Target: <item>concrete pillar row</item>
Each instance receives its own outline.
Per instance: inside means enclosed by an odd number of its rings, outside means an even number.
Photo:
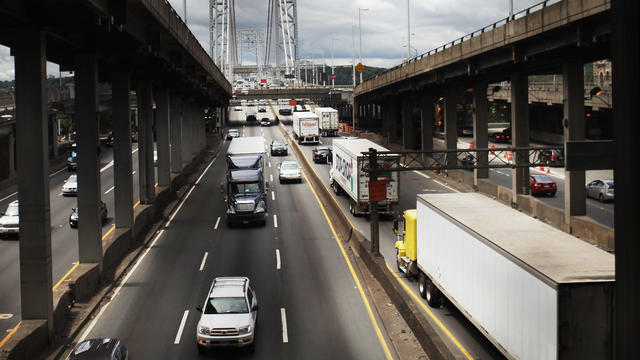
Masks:
[[[183,152],[182,155],[183,169],[191,163],[192,157],[191,149],[192,139],[192,123],[190,113],[191,113],[189,100],[183,98],[182,103],[182,136],[183,134],[182,142],[183,146],[182,147]]]
[[[584,75],[583,64],[580,62],[567,62],[563,66],[564,119],[563,119],[565,150],[567,141],[581,141],[585,140],[584,93]],[[565,223],[571,224],[571,216],[581,216],[586,215],[586,194],[584,189],[585,179],[585,171],[565,171]]]
[[[132,72],[127,68],[114,68],[112,75],[113,126],[114,146],[113,150],[114,168],[114,188],[115,210],[115,224],[116,228],[133,228],[134,219],[133,214],[133,190],[131,126],[131,106],[130,102],[131,84],[130,76]]]
[[[486,82],[476,82],[473,87],[473,131],[474,147],[479,149],[488,148],[488,113],[487,84]],[[479,179],[487,179],[489,175],[489,170],[485,168],[483,169],[474,169],[474,186],[477,186]],[[488,152],[477,153],[477,163],[480,165],[488,165]]]
[[[143,79],[138,82],[136,91],[138,110],[138,128],[139,132],[138,147],[138,156],[139,164],[138,168],[139,174],[139,192],[141,204],[152,204],[155,200],[155,180],[153,154],[154,147],[153,138],[153,120],[152,97],[152,86],[151,81],[147,79]]]
[[[170,185],[171,180],[170,171],[170,136],[169,131],[170,109],[169,92],[167,88],[162,86],[155,89],[156,113],[155,129],[157,137],[156,141],[156,145],[158,164],[157,168],[158,186],[162,186],[165,187]]]
[[[389,128],[389,141],[394,143],[398,143],[398,100],[394,98],[394,99],[389,100],[388,110],[386,114],[387,118],[386,120],[388,124]]]
[[[199,144],[200,124],[202,120],[198,113],[198,105],[194,102],[190,102],[190,115],[192,123],[192,140],[191,144],[192,148],[192,159],[199,154],[200,150]]]
[[[38,28],[26,28],[16,33],[17,38],[13,50],[15,57],[15,75],[16,89],[15,94],[16,110],[16,118],[21,120],[16,122],[17,154],[20,173],[30,175],[18,177],[20,233],[19,250],[21,316],[23,320],[46,320],[49,335],[53,334],[54,326],[53,321],[52,266],[50,214],[50,193],[48,171],[49,165],[47,146],[48,142],[46,81],[46,35]]]
[[[359,128],[359,108],[360,108],[358,99],[355,96],[353,102],[354,100],[352,115],[353,117],[352,122],[353,130],[355,130]]]
[[[414,131],[412,124],[413,103],[409,100],[407,100],[402,103],[401,110],[402,132],[402,145],[404,150],[412,150],[414,147],[414,140],[415,138],[413,133]]]
[[[78,225],[78,246],[80,263],[98,263],[102,268],[102,239],[101,194],[99,151],[100,147],[98,136],[99,131],[97,82],[98,76],[97,54],[78,54],[76,58],[75,85],[76,93],[75,101],[76,107],[75,117],[77,126],[78,170],[78,194],[77,198],[78,210],[81,218]]]
[[[512,147],[529,147],[529,119],[528,96],[528,77],[526,73],[516,72],[511,74],[511,97],[512,101],[511,116],[512,142]],[[525,167],[519,167],[512,170],[512,202],[517,204],[517,194],[529,194],[529,166]],[[528,163],[528,151],[524,151],[514,153],[514,160],[516,164],[523,165]]]
[[[445,88],[444,103],[444,118],[445,140],[445,148],[448,150],[457,150],[457,125],[456,104],[457,94],[455,88]],[[457,164],[457,154],[452,152],[446,155],[446,162],[453,165]]]
[[[170,121],[171,165],[171,172],[175,174],[180,174],[182,170],[182,135],[182,116],[181,118],[182,103],[181,99],[175,95],[170,96]]]
[[[433,150],[433,131],[434,111],[434,107],[433,96],[427,94],[423,94],[420,99],[421,132],[421,147],[422,151],[426,151]]]

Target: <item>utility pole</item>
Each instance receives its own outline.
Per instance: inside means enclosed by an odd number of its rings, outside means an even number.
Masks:
[[[411,57],[411,44],[410,39],[411,35],[410,28],[410,6],[409,1],[411,0],[407,0],[407,29],[408,43],[407,47],[408,53],[408,58],[406,59],[410,59]]]
[[[335,78],[334,80],[335,74],[334,53],[334,41],[336,40],[340,40],[337,38],[332,38],[332,46],[331,50],[332,62],[331,66],[332,72],[331,83],[331,87],[334,88],[335,86]]]
[[[358,9],[359,27],[359,41],[360,63],[362,63],[362,35],[361,16],[361,12],[364,11],[368,11],[368,8],[362,9],[364,8],[360,8]],[[364,82],[363,81],[363,75],[361,71],[360,73],[360,83]]]
[[[379,232],[378,205],[377,201],[370,198],[369,204],[370,210],[370,221],[371,243],[371,251],[374,256],[379,254]],[[369,148],[369,166],[370,172],[369,171],[370,190],[372,182],[377,181],[377,150],[374,148]]]
[[[352,85],[354,89],[356,84],[355,69],[355,27],[356,26],[352,25]]]
[[[183,9],[184,21],[186,25],[187,23],[187,9],[186,0],[183,0]]]

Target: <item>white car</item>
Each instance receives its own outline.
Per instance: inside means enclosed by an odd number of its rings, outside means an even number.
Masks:
[[[78,188],[77,175],[78,174],[71,174],[67,180],[66,179],[62,188],[62,192],[63,196],[68,196],[77,195]]]
[[[13,234],[19,234],[19,203],[17,199],[8,205],[6,211],[2,212],[0,219],[0,234],[1,236]]]
[[[228,130],[227,137],[228,140],[232,139],[235,137],[239,137],[240,135],[239,130],[234,128]]]
[[[295,181],[296,182],[302,182],[302,178],[301,169],[297,162],[294,160],[284,160],[279,166],[279,179],[280,183]]]
[[[218,346],[253,347],[258,308],[257,297],[250,285],[248,277],[216,277],[212,283],[203,307],[196,308],[202,313],[196,329],[198,352],[203,353],[209,348]]]
[[[240,106],[235,106],[234,109],[234,111],[242,111],[242,107]]]

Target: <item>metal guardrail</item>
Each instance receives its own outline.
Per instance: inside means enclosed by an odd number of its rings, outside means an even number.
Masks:
[[[563,154],[565,150],[561,147],[517,147],[497,148],[441,150],[423,151],[402,151],[398,152],[388,151],[376,151],[377,163],[383,162],[384,166],[378,168],[376,172],[427,170],[439,171],[461,169],[471,170],[476,169],[524,168],[554,165],[564,167],[564,158],[558,159],[551,155],[552,151],[558,151]],[[516,163],[516,154],[522,154],[527,153],[527,162]],[[487,157],[486,163],[479,161],[479,154]],[[363,166],[363,172],[370,172],[367,162]],[[450,163],[450,154],[455,154],[455,163]],[[363,152],[362,156],[371,156],[372,152]]]
[[[514,20],[519,19],[528,15],[532,12],[540,10],[551,4],[557,3],[564,0],[545,0],[521,11],[514,13],[512,17],[507,17],[499,20],[491,24],[474,31],[452,41],[446,43],[434,49],[428,51],[422,54],[409,59],[402,63],[375,75],[373,79],[392,71],[403,67],[413,62],[421,60],[425,57],[430,56],[468,40],[474,38],[475,36],[483,34],[484,32],[493,30],[500,26],[503,26]]]

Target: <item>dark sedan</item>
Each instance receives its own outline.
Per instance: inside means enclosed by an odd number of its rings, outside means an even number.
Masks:
[[[511,129],[510,127],[505,129],[501,132],[494,133],[491,138],[492,141],[496,143],[511,143],[511,138],[512,134],[511,133]]]
[[[270,147],[270,152],[272,156],[278,155],[282,155],[284,156],[288,155],[288,146],[286,142],[284,140],[280,139],[274,139],[271,144]]]
[[[128,350],[120,340],[112,338],[96,338],[94,339],[88,339],[81,342],[74,348],[67,358],[67,360],[125,360],[129,359]]]
[[[74,207],[69,217],[69,224],[71,228],[78,228],[78,208]],[[100,211],[101,217],[101,221],[103,224],[106,220],[108,216],[108,211],[105,203],[101,201],[101,206]]]
[[[312,150],[313,158],[314,163],[328,163],[331,161],[332,157],[332,152],[330,148],[328,147],[317,147]]]
[[[554,197],[557,191],[557,186],[555,182],[549,176],[545,175],[539,175],[530,175],[530,189],[531,195],[547,194]]]

